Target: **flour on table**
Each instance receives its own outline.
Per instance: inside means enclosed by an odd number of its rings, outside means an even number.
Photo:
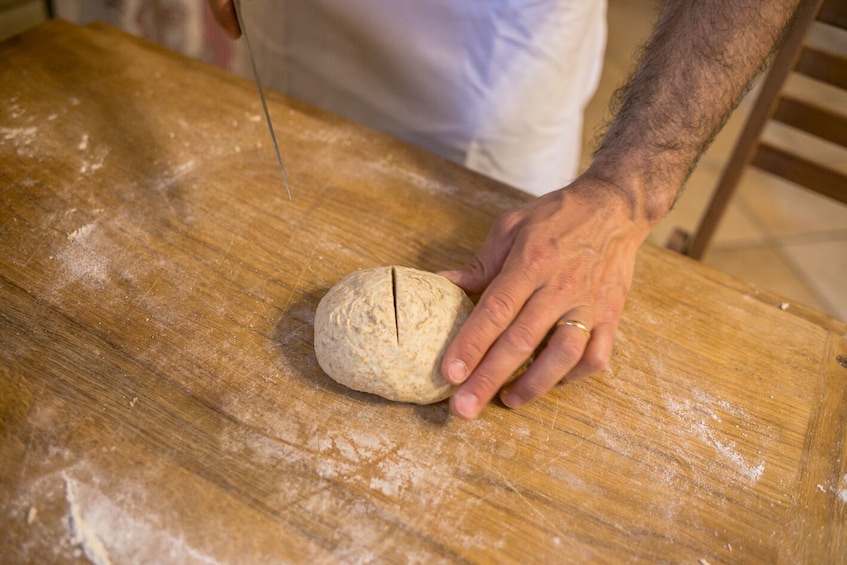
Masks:
[[[90,223],[85,225],[70,233],[67,237],[68,241],[73,241],[78,238],[83,239],[87,237],[91,233],[95,226],[94,223]]]
[[[670,414],[679,420],[684,429],[692,432],[703,442],[713,447],[715,451],[734,467],[738,473],[754,483],[760,479],[765,469],[763,462],[755,463],[749,462],[737,451],[735,442],[723,439],[711,426],[709,422],[722,423],[721,418],[710,406],[718,406],[729,414],[742,420],[748,420],[749,416],[743,409],[735,407],[726,400],[717,400],[704,391],[693,389],[694,402],[687,398],[679,399],[666,395],[664,399],[667,408]]]
[[[82,511],[77,501],[76,485],[67,475],[63,474],[66,490],[66,498],[69,508],[68,522],[71,535],[71,542],[82,550],[89,562],[95,565],[111,565],[109,554],[96,532],[83,518]]]
[[[34,126],[28,127],[20,127],[16,128],[0,127],[0,144],[11,143],[16,149],[17,155],[23,157],[34,157],[36,153],[33,142],[35,141],[38,132],[38,128]]]
[[[95,223],[89,223],[70,233],[67,238],[71,244],[55,256],[69,277],[65,284],[78,281],[95,286],[99,286],[107,280],[109,271],[109,263],[104,255],[98,252],[93,237],[96,231]]]

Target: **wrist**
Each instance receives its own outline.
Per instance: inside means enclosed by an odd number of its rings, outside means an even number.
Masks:
[[[675,202],[681,187],[688,175],[688,167],[675,167],[671,164],[632,153],[620,153],[600,150],[596,155],[589,168],[585,171],[585,175],[599,180],[613,187],[627,202],[631,211],[631,218],[645,221],[652,227],[667,215]]]

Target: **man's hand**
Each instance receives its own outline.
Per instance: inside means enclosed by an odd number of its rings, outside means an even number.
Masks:
[[[474,418],[520,366],[529,358],[552,328],[550,340],[526,372],[502,391],[500,397],[508,407],[517,408],[543,395],[563,379],[575,379],[604,369],[610,359],[613,339],[632,280],[636,252],[649,233],[650,223],[633,208],[633,202],[613,185],[586,174],[566,188],[544,196],[519,209],[508,212],[497,221],[476,256],[467,266],[458,271],[442,273],[472,295],[482,293],[476,307],[446,351],[440,371],[449,382],[461,385],[450,401],[453,414],[463,418]],[[568,319],[582,323],[590,332],[590,336],[576,325],[555,325]]]
[[[471,294],[483,293],[475,309],[446,351],[441,369],[444,379],[460,386],[450,401],[454,415],[473,419],[535,349],[550,329],[555,328],[547,345],[525,373],[504,389],[500,397],[507,406],[518,407],[542,395],[563,378],[572,379],[603,369],[610,358],[613,338],[632,279],[636,251],[654,225],[669,211],[689,173],[781,38],[801,0],[714,0],[710,2],[667,0],[653,35],[629,84],[622,90],[619,107],[589,170],[571,185],[500,217],[472,263],[458,272],[444,274]],[[557,325],[559,321],[575,320],[591,331],[589,336],[576,325]]]
[[[227,35],[233,40],[238,39],[241,35],[241,31],[238,22],[234,7],[233,0],[208,0],[209,6],[217,22]]]

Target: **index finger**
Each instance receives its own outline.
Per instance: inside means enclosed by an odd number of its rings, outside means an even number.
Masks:
[[[445,351],[441,368],[442,374],[447,381],[457,385],[463,383],[475,370],[493,344],[514,321],[528,299],[535,292],[535,285],[523,271],[510,272],[505,269],[494,279],[483,294],[478,303]],[[503,383],[492,383],[499,385]]]

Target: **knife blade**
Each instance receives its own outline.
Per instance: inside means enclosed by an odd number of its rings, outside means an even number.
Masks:
[[[240,0],[233,0],[233,6],[237,20],[247,47],[250,63],[264,113],[266,121],[277,157],[282,175],[283,181],[289,200],[291,200],[291,192],[274,129],[263,90],[257,67],[242,15]]]

